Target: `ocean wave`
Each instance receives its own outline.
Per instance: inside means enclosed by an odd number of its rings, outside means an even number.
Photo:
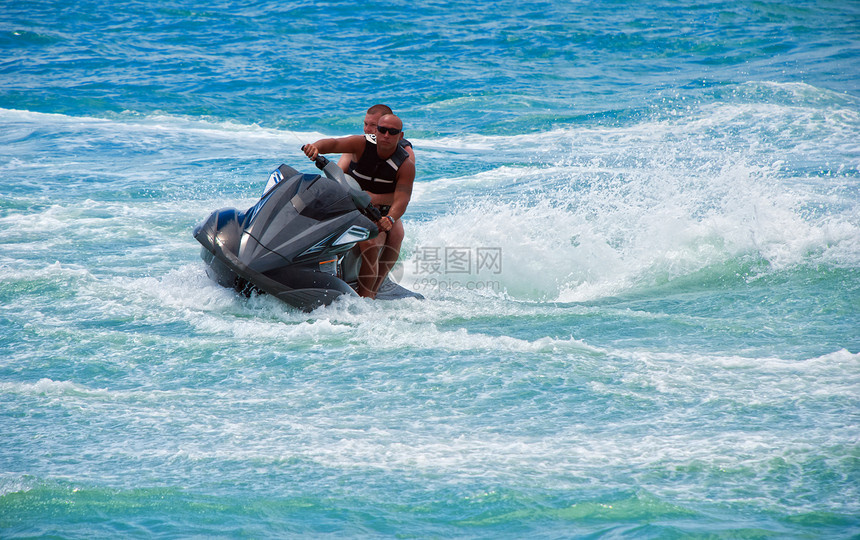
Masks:
[[[429,247],[439,253],[458,248],[501,248],[506,265],[498,280],[512,297],[566,301],[590,300],[712,269],[716,271],[755,267],[764,272],[777,272],[788,267],[820,264],[848,268],[860,266],[860,208],[856,203],[858,153],[853,137],[860,123],[851,98],[804,85],[768,83],[764,85],[742,85],[736,101],[691,104],[676,114],[640,117],[626,126],[579,126],[514,136],[469,135],[433,140],[426,145],[434,159],[450,155],[471,156],[481,170],[436,178],[416,185],[414,207],[425,203],[436,212],[431,218],[424,214],[412,230],[412,254],[405,267],[418,268]],[[749,86],[767,88],[787,94],[783,103],[749,102]],[[453,277],[435,274],[437,283]],[[508,163],[494,163],[502,155]]]
[[[860,266],[860,224],[853,208],[843,214],[806,215],[802,208],[808,201],[803,195],[784,188],[765,170],[740,164],[711,175],[684,178],[664,169],[633,171],[608,177],[602,172],[568,171],[564,176],[548,179],[551,186],[504,202],[490,196],[478,202],[462,203],[448,214],[411,226],[408,257],[404,263],[407,282],[431,278],[439,282],[492,280],[513,297],[565,301],[581,301],[672,280],[711,268],[735,273],[738,268],[759,268],[759,272],[777,272],[789,267],[822,264],[845,267]],[[494,273],[477,268],[480,250],[498,250],[502,269]],[[460,276],[446,269],[454,253],[468,258],[468,272]]]

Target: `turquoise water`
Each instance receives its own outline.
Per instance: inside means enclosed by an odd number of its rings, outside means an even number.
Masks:
[[[530,2],[246,3],[1,2],[0,18],[0,538],[230,537],[853,538],[860,534],[860,8],[856,2]],[[383,303],[350,298],[312,313],[298,313],[266,296],[243,298],[210,282],[190,230],[216,207],[250,207],[278,163],[313,172],[298,146],[315,138],[358,133],[365,108],[387,102],[401,115],[416,149],[418,180],[406,219],[407,237],[396,279],[428,298]]]

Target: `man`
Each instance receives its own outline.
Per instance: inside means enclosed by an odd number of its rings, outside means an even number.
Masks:
[[[386,105],[382,104],[376,104],[369,108],[366,112],[364,120],[363,130],[365,134],[375,134],[378,123],[380,117],[386,114],[393,114],[392,109]],[[338,165],[346,172],[350,162],[356,160],[352,154],[344,153],[339,160]],[[411,159],[415,162],[415,157],[411,142],[402,137],[399,144],[404,147],[409,154]]]
[[[405,232],[402,219],[398,219],[391,230],[386,234],[379,261],[379,274],[382,278],[377,286],[377,291],[398,260],[402,242],[405,237]],[[375,135],[379,119],[384,115],[393,114],[392,109],[385,104],[377,104],[372,106],[366,111],[363,128],[364,133]],[[343,171],[348,172],[350,164],[358,161],[358,157],[350,153],[344,153],[337,163]],[[411,142],[402,137],[399,143],[408,153],[414,164],[415,157]]]
[[[380,233],[377,237],[360,243],[362,261],[358,284],[358,294],[364,297],[375,298],[377,291],[399,255],[399,248],[403,239],[403,227],[400,219],[405,212],[411,197],[415,173],[414,162],[400,142],[403,138],[402,121],[394,114],[385,114],[379,117],[374,134],[324,139],[305,145],[304,152],[313,161],[319,154],[336,153],[352,154],[352,159],[344,170],[356,180],[361,187],[371,195],[371,202],[380,209],[383,217],[376,223]]]

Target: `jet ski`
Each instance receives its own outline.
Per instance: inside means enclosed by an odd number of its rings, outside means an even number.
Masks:
[[[244,294],[265,293],[305,312],[329,304],[344,295],[355,296],[361,259],[357,243],[379,235],[375,222],[380,219],[379,211],[371,204],[369,195],[365,192],[333,162],[320,155],[314,163],[325,175],[302,173],[283,163],[271,174],[261,199],[244,213],[232,207],[216,210],[194,229],[193,236],[202,245],[201,256],[207,265],[207,275],[219,284]],[[377,295],[377,299],[424,298],[420,294],[410,291],[386,278]]]

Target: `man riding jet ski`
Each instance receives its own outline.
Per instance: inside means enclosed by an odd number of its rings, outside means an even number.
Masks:
[[[361,243],[362,263],[357,291],[361,296],[374,298],[387,275],[398,259],[404,231],[401,219],[407,209],[411,196],[415,174],[414,156],[405,144],[402,120],[390,112],[377,117],[373,132],[355,136],[322,139],[304,146],[302,151],[314,161],[318,154],[342,153],[341,168],[367,193],[384,218],[376,222],[379,232],[379,237]],[[367,127],[368,119],[367,115],[365,121]]]
[[[271,176],[265,192],[259,201],[244,213],[232,208],[217,210],[193,230],[193,237],[202,244],[201,256],[207,264],[207,274],[221,285],[248,294],[255,291],[268,293],[290,305],[306,311],[329,304],[343,295],[356,295],[361,257],[356,243],[375,237],[379,231],[375,224],[380,218],[379,211],[371,204],[370,197],[334,163],[319,155],[314,162],[326,175],[304,174],[286,165],[281,165]],[[394,283],[388,279],[380,289],[376,299],[424,298]]]

